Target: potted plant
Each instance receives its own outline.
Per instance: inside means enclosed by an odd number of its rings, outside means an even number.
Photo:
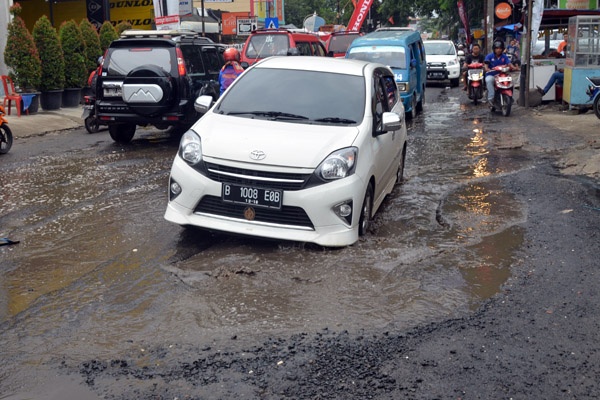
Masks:
[[[59,36],[61,47],[63,52],[65,67],[64,71],[65,77],[65,87],[62,99],[62,107],[75,107],[79,105],[81,97],[81,92],[86,83],[87,77],[87,73],[85,57],[85,43],[80,29],[77,23],[73,19],[62,23],[59,30]]]
[[[33,37],[27,28],[23,20],[19,15],[21,11],[20,3],[16,3],[9,9],[15,18],[8,25],[8,29],[7,42],[4,53],[5,64],[11,69],[9,75],[21,92],[25,107],[30,114],[37,112],[39,107],[39,93],[37,90],[40,84],[41,78],[41,63],[37,49],[34,42]]]
[[[133,28],[132,24],[127,21],[122,21],[118,23],[115,28],[117,35],[120,36],[124,31],[129,30]]]
[[[46,15],[42,15],[36,22],[32,31],[34,40],[42,63],[42,74],[39,88],[41,92],[40,102],[43,109],[50,110],[60,109],[62,101],[62,93],[64,89],[65,79],[64,71],[65,69],[64,57],[57,32]]]
[[[113,25],[109,21],[105,21],[102,25],[99,32],[101,46],[103,53],[107,50],[111,43],[119,37],[116,30]]]
[[[82,19],[79,26],[85,43],[85,56],[87,75],[88,77],[98,66],[98,59],[102,56],[102,52],[99,35],[95,27],[90,23],[88,19]],[[87,81],[85,88],[82,94],[85,95],[93,95],[93,90],[88,85]]]

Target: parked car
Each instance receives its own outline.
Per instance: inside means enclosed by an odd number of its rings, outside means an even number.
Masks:
[[[426,53],[427,69],[427,81],[438,81],[449,80],[451,85],[455,87],[459,85],[460,77],[460,64],[457,51],[453,42],[449,40],[426,40],[424,43]]]
[[[206,114],[183,136],[172,166],[169,182],[169,199],[165,219],[180,225],[268,238],[315,243],[324,246],[344,246],[352,244],[369,231],[370,221],[384,199],[403,178],[407,141],[403,106],[395,82],[394,72],[382,64],[336,58],[299,56],[295,57],[270,57],[247,69],[211,108],[212,98],[204,95],[196,101],[196,108]]]
[[[326,56],[327,53],[323,44],[317,35],[311,33],[294,31],[282,28],[277,29],[260,29],[252,32],[245,43],[241,53],[241,65],[245,68],[267,57],[278,55]]]
[[[223,53],[225,46],[215,43],[211,40],[191,31],[166,31],[128,30],[123,33],[120,39],[113,41],[107,51],[96,81],[96,107],[97,117],[103,124],[107,124],[111,138],[118,143],[126,143],[132,140],[137,126],[153,125],[160,129],[165,129],[172,126],[184,130],[190,127],[199,117],[194,108],[194,101],[202,92],[211,93],[216,98],[219,92],[218,77],[221,68],[224,64]]]
[[[349,31],[342,31],[338,32],[332,32],[325,41],[325,47],[327,56],[342,58],[344,57],[348,48],[355,39],[363,35],[361,32]]]

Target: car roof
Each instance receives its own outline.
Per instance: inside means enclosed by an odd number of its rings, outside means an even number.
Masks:
[[[435,39],[433,40],[427,40],[423,42],[425,43],[448,43],[455,44],[450,40]]]
[[[302,56],[273,56],[265,59],[254,65],[254,68],[293,69],[291,70],[310,70],[315,71],[337,73],[360,76],[365,76],[365,70],[386,66],[374,63],[360,60],[326,57]]]

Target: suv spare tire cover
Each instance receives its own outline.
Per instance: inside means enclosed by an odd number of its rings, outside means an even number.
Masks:
[[[149,64],[141,66],[131,70],[123,82],[122,96],[125,103],[129,106],[131,110],[138,114],[148,116],[159,114],[170,107],[173,94],[173,86],[172,79],[168,73],[158,66]]]

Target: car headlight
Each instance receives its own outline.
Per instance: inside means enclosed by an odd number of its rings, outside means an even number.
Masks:
[[[180,142],[179,150],[179,154],[182,159],[189,163],[193,165],[199,163],[202,159],[202,151],[201,140],[199,136],[192,130],[187,130],[183,135]]]
[[[330,154],[318,167],[316,171],[317,175],[322,179],[327,181],[341,179],[351,175],[354,173],[358,149],[354,147],[341,149]]]
[[[409,90],[409,83],[405,82],[397,82],[397,87],[400,92],[408,92]]]
[[[448,66],[451,66],[456,65],[459,63],[455,60],[451,60],[448,62]]]

